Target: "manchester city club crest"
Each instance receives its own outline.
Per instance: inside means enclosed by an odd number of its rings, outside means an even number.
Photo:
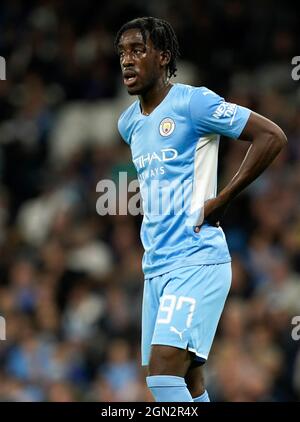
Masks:
[[[160,135],[165,137],[171,135],[175,128],[175,123],[173,119],[169,118],[165,118],[160,122],[159,129]]]

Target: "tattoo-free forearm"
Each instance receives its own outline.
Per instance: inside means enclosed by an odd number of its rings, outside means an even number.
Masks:
[[[282,149],[286,142],[286,138],[283,132],[279,128],[273,133],[263,133],[259,135],[253,140],[241,165],[237,173],[225,188],[219,194],[226,202],[231,200],[236,196],[253,181],[268,167]]]

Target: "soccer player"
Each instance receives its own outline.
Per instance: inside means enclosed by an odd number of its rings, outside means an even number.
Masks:
[[[143,267],[145,278],[143,301],[142,330],[142,364],[148,367],[147,384],[157,402],[175,402],[210,401],[204,385],[201,366],[207,359],[231,283],[231,261],[224,234],[219,224],[220,219],[230,201],[263,172],[270,164],[286,143],[286,138],[282,130],[271,121],[244,107],[227,102],[214,92],[204,87],[196,87],[170,82],[170,77],[175,76],[178,45],[175,33],[168,22],[154,17],[142,17],[126,23],[118,32],[115,43],[119,56],[124,83],[130,95],[137,95],[138,99],[124,111],[119,120],[118,126],[121,136],[130,147],[140,183],[144,215],[141,231],[141,237],[144,248]],[[218,148],[220,135],[252,142],[237,173],[225,188],[217,194],[217,170]]]

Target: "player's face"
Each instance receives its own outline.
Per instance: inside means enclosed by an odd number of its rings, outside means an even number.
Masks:
[[[121,67],[122,71],[124,84],[125,84],[130,95],[142,95],[154,86],[163,73],[164,71],[164,66],[162,66],[162,55],[160,51],[155,49],[152,42],[147,35],[147,43],[144,43],[142,35],[139,29],[131,29],[124,32],[121,37],[118,47]]]

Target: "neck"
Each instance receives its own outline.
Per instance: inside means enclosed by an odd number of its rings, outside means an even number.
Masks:
[[[172,84],[168,81],[170,80],[159,80],[159,82],[157,83],[145,93],[140,96],[139,97],[142,110],[142,114],[148,115],[158,106],[168,93],[172,86]]]

